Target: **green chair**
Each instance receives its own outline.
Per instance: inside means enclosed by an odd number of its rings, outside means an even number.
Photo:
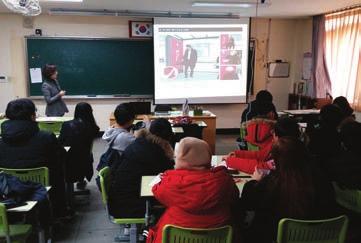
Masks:
[[[178,227],[173,225],[165,225],[163,229],[162,238],[162,243],[196,242],[203,243],[232,243],[232,226],[226,226],[218,228],[203,229],[189,228]]]
[[[40,130],[54,133],[55,135],[59,135],[62,127],[63,122],[38,122],[38,125]]]
[[[361,214],[361,191],[359,190],[352,189],[342,188],[335,182],[333,182],[333,184],[336,196],[336,202],[343,207],[354,212],[359,213]]]
[[[246,123],[241,123],[240,132],[240,139],[243,140],[247,134],[246,125]],[[258,151],[259,149],[260,148],[256,145],[250,144],[252,143],[247,142],[247,150],[250,151]]]
[[[8,120],[4,118],[2,119],[0,119],[0,137],[1,135],[1,125],[4,121]]]
[[[320,243],[341,243],[345,242],[347,228],[348,226],[348,220],[347,216],[343,215],[338,217],[329,219],[321,220],[299,220],[286,218],[279,221],[278,228],[277,243],[311,243],[315,242]]]
[[[130,232],[130,243],[134,243],[138,242],[137,225],[138,224],[145,224],[145,218],[115,218],[110,215],[109,214],[107,205],[108,201],[108,197],[107,192],[109,188],[110,168],[108,167],[104,167],[103,169],[99,171],[100,182],[100,186],[103,204],[104,204],[107,211],[109,217],[112,223],[124,226],[125,225],[131,225]]]
[[[5,239],[7,243],[25,243],[27,238],[31,233],[32,229],[31,225],[24,224],[14,225],[9,225],[8,222],[7,216],[6,209],[5,205],[0,203],[0,237],[1,239]]]
[[[49,186],[49,175],[48,168],[44,167],[40,167],[38,168],[20,169],[16,169],[0,168],[0,171],[4,172],[4,173],[12,175],[19,178],[22,181],[27,181],[36,182],[41,184],[45,187]]]

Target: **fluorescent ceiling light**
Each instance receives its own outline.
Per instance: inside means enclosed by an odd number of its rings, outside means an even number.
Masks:
[[[192,3],[192,7],[230,7],[245,8],[249,8],[254,7],[258,4],[254,2],[201,2],[197,1]],[[263,4],[259,3],[260,6],[265,4]]]
[[[84,1],[82,0],[39,0],[42,2],[60,2],[75,3],[80,3]]]

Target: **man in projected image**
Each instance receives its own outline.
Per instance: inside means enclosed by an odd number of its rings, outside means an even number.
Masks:
[[[197,61],[197,51],[194,49],[193,49],[191,45],[187,44],[186,46],[186,50],[183,57],[183,62],[185,69],[185,78],[188,78],[188,70],[190,67],[190,77],[193,78],[194,69],[196,65]]]

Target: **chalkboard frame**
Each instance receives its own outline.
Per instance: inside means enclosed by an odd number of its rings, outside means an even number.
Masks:
[[[77,36],[44,36],[28,35],[24,36],[25,46],[26,71],[27,93],[27,97],[33,99],[43,99],[43,96],[32,96],[30,93],[30,86],[31,82],[30,77],[28,73],[29,67],[28,58],[28,54],[27,39],[42,39],[75,40],[103,40],[126,41],[133,41],[138,42],[142,41],[147,42],[153,42],[153,39],[139,39],[141,38],[135,39],[128,38],[106,37],[99,37]],[[113,95],[98,95],[94,96],[84,95],[66,95],[63,99],[102,99],[142,99],[140,100],[154,99],[154,91],[153,94],[145,95],[129,95],[125,96]]]

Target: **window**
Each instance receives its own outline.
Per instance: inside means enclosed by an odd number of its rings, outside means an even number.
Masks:
[[[325,16],[325,57],[330,80],[331,81],[332,93],[333,97],[344,96],[350,101],[357,110],[361,110],[361,7],[354,9],[331,14]]]

